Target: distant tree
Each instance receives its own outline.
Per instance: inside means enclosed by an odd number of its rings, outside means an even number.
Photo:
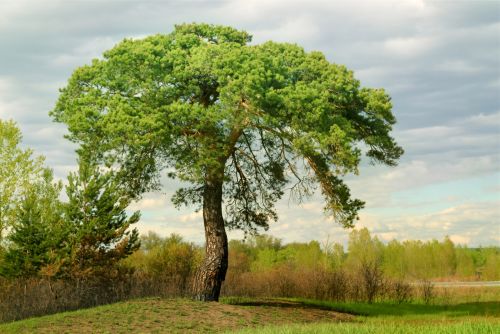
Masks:
[[[126,267],[131,268],[135,271],[136,277],[140,277],[144,280],[150,279],[154,282],[162,282],[167,284],[167,289],[162,289],[162,293],[174,295],[185,295],[190,293],[189,284],[188,284],[201,260],[202,256],[202,248],[191,242],[185,241],[180,235],[172,234],[167,237],[161,237],[157,233],[149,231],[147,235],[141,235],[141,247],[130,256],[120,263]]]
[[[7,237],[8,247],[0,267],[0,274],[9,277],[28,277],[39,276],[43,268],[56,262],[60,257],[60,252],[64,236],[64,231],[62,219],[62,205],[58,198],[62,186],[61,182],[54,182],[51,170],[45,169],[43,173],[43,179],[25,189],[18,207],[15,211],[16,215],[12,224],[12,230]]]
[[[235,274],[239,274],[250,271],[250,264],[254,259],[254,255],[250,246],[246,243],[239,240],[230,240],[229,243],[229,272],[233,272]]]
[[[476,269],[474,265],[474,260],[472,251],[465,246],[461,245],[458,245],[455,250],[456,254],[456,259],[457,263],[456,268],[456,276],[463,278],[474,278],[476,274]]]
[[[261,235],[256,235],[251,238],[247,240],[248,245],[258,251],[258,250],[267,249],[272,249],[276,251],[278,251],[283,248],[282,240],[278,238],[269,235],[263,234]]]
[[[242,229],[251,233],[277,219],[274,204],[280,199],[287,184],[291,184],[292,195],[299,200],[313,193],[318,183],[326,202],[325,211],[343,226],[352,226],[363,204],[361,200],[351,198],[349,188],[342,182],[342,176],[357,171],[363,151],[372,161],[394,166],[403,151],[389,134],[395,121],[389,96],[381,89],[362,88],[351,72],[343,66],[330,63],[321,52],[305,52],[303,48],[293,44],[268,42],[260,45],[250,45],[251,37],[248,33],[228,27],[200,24],[177,25],[172,34],[125,40],[104,54],[104,58],[75,70],[51,114],[55,120],[67,124],[70,132],[69,138],[81,145],[80,152],[89,151],[104,165],[114,167],[133,196],[138,197],[147,190],[158,189],[161,170],[168,170],[168,175],[192,185],[178,190],[172,199],[176,205],[193,204],[203,211],[206,241],[206,258],[195,278],[194,293],[196,300],[217,300],[227,270],[228,253],[226,227]]]
[[[358,230],[354,230],[349,234],[348,251],[348,255],[346,261],[346,266],[353,272],[358,273],[364,294],[364,298],[371,304],[379,292],[382,286],[382,278],[383,280],[382,269],[383,257],[385,245],[376,237],[372,238],[367,228]]]
[[[376,263],[381,264],[383,260],[384,248],[384,244],[375,236],[373,238],[367,228],[363,228],[359,230],[354,230],[349,234],[348,249],[348,255],[346,261],[346,265],[356,267],[364,263],[368,263],[372,264]]]
[[[286,262],[290,265],[295,268],[300,268],[304,270],[313,268],[324,262],[324,256],[320,246],[319,242],[315,241],[311,241],[308,243],[291,243],[287,245],[281,250],[278,253],[278,261]]]
[[[20,146],[22,138],[21,132],[14,121],[5,121],[0,119],[0,249],[2,246],[2,241],[8,229],[12,227],[12,222],[16,220],[16,208],[19,208],[25,194],[27,188],[32,184],[42,178],[44,157],[32,157],[33,152],[29,149],[22,149]]]
[[[481,269],[482,278],[486,280],[500,280],[500,249],[497,247],[488,247],[483,249],[485,257],[485,261],[484,265]]]
[[[393,240],[388,243],[384,249],[383,254],[383,265],[384,273],[388,275],[389,277],[396,278],[401,280],[405,279],[408,271],[405,256],[405,248],[403,244],[396,240]]]
[[[327,242],[324,246],[325,258],[326,262],[325,266],[330,269],[336,270],[340,268],[343,264],[345,260],[346,256],[343,245],[339,243],[331,243]]]
[[[109,274],[118,261],[126,257],[139,248],[140,242],[137,229],[129,230],[130,226],[138,221],[140,216],[139,212],[134,213],[128,218],[125,210],[131,200],[116,179],[111,171],[101,171],[98,166],[81,158],[78,171],[69,175],[66,191],[69,200],[66,206],[65,218],[67,226],[67,240],[68,256],[65,271],[74,278],[83,278],[95,275],[105,275]]]
[[[438,254],[435,254],[436,264],[437,269],[438,267],[438,277],[450,277],[454,275],[456,271],[457,260],[456,257],[455,245],[447,235],[443,241],[439,243],[439,249]]]

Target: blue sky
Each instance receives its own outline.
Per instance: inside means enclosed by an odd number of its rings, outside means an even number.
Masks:
[[[277,0],[195,1],[112,1],[0,0],[0,119],[16,119],[24,134],[24,144],[46,157],[47,164],[54,169],[57,177],[64,180],[68,172],[75,169],[74,146],[62,138],[65,126],[53,123],[48,114],[58,96],[58,92],[75,68],[89,62],[127,36],[137,38],[156,33],[169,33],[177,22],[204,22],[229,25],[252,33],[255,43],[271,40],[296,43],[308,50],[321,50],[331,62],[347,65],[364,86],[385,88],[393,98],[394,112],[398,120],[393,134],[406,151],[399,166],[392,168],[362,164],[360,175],[346,177],[354,195],[366,201],[358,226],[367,228],[383,240],[398,239],[441,239],[447,234],[456,242],[474,246],[500,244],[500,1],[424,1],[420,0],[376,1]],[[300,205],[289,203],[286,198],[278,205],[280,220],[271,226],[269,233],[286,241],[326,240],[344,242],[348,233],[323,215],[321,199],[317,196]],[[166,180],[163,193],[150,193],[132,207],[143,211],[140,231],[153,230],[163,235],[175,232],[199,243],[204,240],[201,216],[186,209],[178,211],[170,204],[169,197],[178,185]],[[230,233],[235,239],[242,236],[238,233]]]

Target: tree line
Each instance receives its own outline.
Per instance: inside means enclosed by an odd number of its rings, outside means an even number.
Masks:
[[[415,282],[421,280],[495,280],[500,278],[500,249],[496,247],[490,247],[470,248],[465,245],[456,245],[447,237],[440,241],[434,239],[429,241],[414,240],[382,242],[375,236],[371,236],[367,228],[351,230],[347,248],[338,243],[312,241],[308,243],[297,243],[283,244],[281,240],[273,237],[264,235],[256,237],[246,242],[237,240],[230,241],[230,249],[232,253],[230,269],[237,271],[261,272],[283,266],[299,270],[318,267],[322,267],[329,271],[342,270],[353,272],[366,265],[377,266],[385,277]]]

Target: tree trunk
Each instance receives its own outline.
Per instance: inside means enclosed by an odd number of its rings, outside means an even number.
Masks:
[[[204,261],[195,276],[193,285],[194,299],[202,301],[218,301],[223,280],[224,281],[228,265],[228,245],[222,212],[222,180],[206,180],[203,195],[203,214],[206,242],[206,249]]]

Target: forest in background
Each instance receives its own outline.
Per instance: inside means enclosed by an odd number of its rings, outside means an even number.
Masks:
[[[303,270],[321,268],[327,271],[345,270],[354,271],[365,264],[376,265],[385,277],[415,282],[420,280],[451,281],[495,280],[500,279],[500,248],[492,246],[488,247],[470,248],[465,245],[455,245],[447,236],[443,241],[433,240],[429,241],[413,240],[401,241],[395,240],[385,243],[370,234],[367,228],[351,230],[347,250],[340,243],[312,241],[308,243],[297,242],[285,244],[278,238],[268,235],[260,235],[244,240],[233,240],[229,241],[230,255],[229,275],[240,273],[256,273],[269,271],[285,267],[290,269]],[[196,259],[201,256],[203,249],[192,243],[183,241],[182,237],[174,234],[164,238],[151,232],[141,237],[142,247],[125,260],[125,264],[137,270],[154,275],[179,271],[181,266],[185,272],[196,265]],[[187,262],[182,263],[181,258]]]
[[[487,301],[499,299],[495,288],[489,289],[478,287],[464,289],[456,288],[447,289],[434,286],[433,281],[500,280],[500,249],[496,247],[471,248],[454,244],[450,239],[426,241],[415,240],[383,242],[364,228],[351,231],[347,249],[338,243],[321,243],[317,241],[284,244],[280,239],[267,235],[254,236],[245,240],[233,240],[229,242],[230,255],[228,272],[222,290],[223,296],[264,297],[293,297],[335,301],[416,303],[453,303],[467,301]],[[45,267],[28,277],[0,278],[0,321],[16,319],[143,297],[189,297],[193,276],[203,257],[203,247],[187,241],[175,233],[165,238],[151,232],[141,237],[141,247],[127,257],[108,266],[107,270],[79,271],[77,276],[55,277]]]

